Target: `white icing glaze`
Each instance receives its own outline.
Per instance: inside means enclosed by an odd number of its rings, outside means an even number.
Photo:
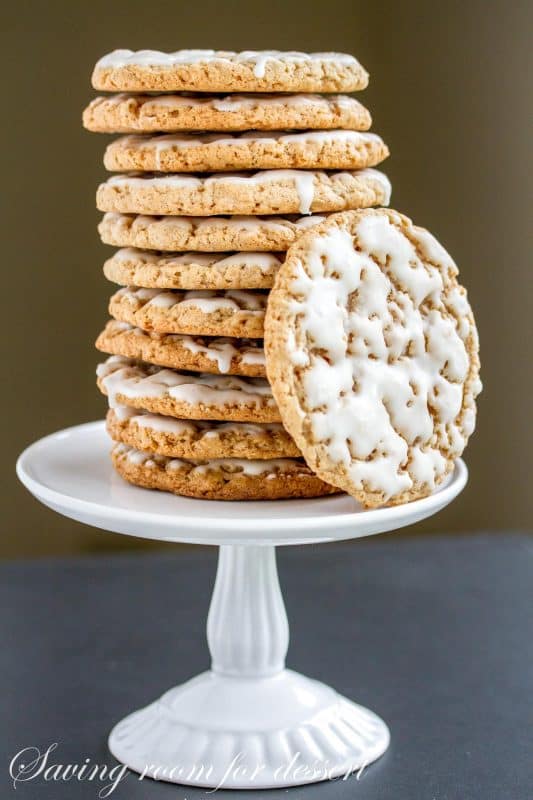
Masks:
[[[262,348],[244,347],[236,348],[231,339],[224,338],[215,339],[208,345],[197,339],[188,336],[183,338],[181,342],[190,352],[203,355],[211,360],[216,362],[218,368],[221,373],[227,373],[230,369],[233,358],[241,357],[243,363],[251,365],[254,364],[265,366],[265,360],[264,351]]]
[[[464,384],[469,368],[469,357],[463,340],[471,329],[464,290],[453,292],[448,308],[455,304],[458,321],[448,313],[442,301],[443,273],[457,270],[450,257],[430,234],[411,228],[420,256],[411,242],[383,214],[364,217],[357,226],[359,250],[354,248],[350,231],[334,228],[314,242],[306,256],[306,268],[296,262],[297,277],[291,283],[291,292],[297,296],[290,306],[298,320],[298,341],[290,335],[286,347],[294,367],[305,367],[302,376],[303,413],[308,419],[316,443],[324,442],[331,462],[344,465],[354,485],[383,493],[387,498],[413,487],[413,479],[432,488],[448,468],[439,443],[454,457],[460,454],[474,425],[473,413],[460,423]]]
[[[228,145],[232,147],[245,146],[251,143],[269,143],[276,141],[289,145],[311,142],[317,142],[322,144],[347,143],[359,144],[382,143],[381,137],[374,133],[340,129],[329,130],[308,130],[299,132],[273,131],[262,132],[258,131],[249,131],[241,133],[207,133],[203,134],[183,133],[162,134],[153,136],[149,135],[133,134],[120,137],[107,148],[112,150],[121,149],[133,149],[144,150],[155,149],[158,154],[165,151],[213,144],[222,145]]]
[[[201,423],[194,423],[187,421],[161,415],[149,413],[139,414],[135,412],[130,418],[130,422],[137,425],[142,428],[148,428],[158,432],[171,434],[180,436],[183,435],[194,435],[201,427]]]
[[[269,62],[284,64],[312,61],[321,61],[332,65],[359,66],[358,62],[352,55],[337,53],[313,53],[309,54],[293,51],[244,51],[240,52],[207,50],[180,50],[172,53],[150,50],[144,50],[134,51],[126,49],[118,49],[100,58],[96,65],[97,69],[118,68],[129,66],[171,68],[180,65],[207,64],[217,62],[249,63],[253,69],[254,76],[259,79],[265,77],[266,67]]]
[[[254,438],[270,433],[280,433],[285,431],[280,423],[259,423],[255,424],[249,423],[205,421],[196,421],[184,420],[148,412],[139,412],[124,405],[114,409],[114,413],[121,419],[128,419],[131,423],[143,428],[173,435],[206,438],[217,438],[224,435],[233,433]]]
[[[349,109],[359,106],[355,99],[345,95],[334,95],[324,96],[308,93],[284,94],[234,94],[223,97],[193,94],[160,94],[153,97],[126,92],[122,92],[110,96],[98,97],[91,101],[90,106],[95,107],[102,104],[111,105],[118,105],[122,103],[130,103],[137,104],[138,100],[142,100],[144,112],[147,116],[161,108],[174,109],[189,109],[209,107],[223,113],[232,113],[250,109],[257,109],[263,107],[291,107],[295,108],[311,106],[326,111],[333,106]]]
[[[241,474],[251,477],[268,474],[274,476],[279,473],[302,473],[309,474],[308,469],[302,461],[290,458],[276,459],[239,459],[235,458],[219,459],[213,459],[199,462],[156,455],[137,450],[130,446],[120,443],[113,448],[114,453],[118,454],[137,466],[159,466],[173,470],[186,469],[190,475],[204,475],[211,471],[221,471]]]
[[[192,233],[193,229],[202,230],[230,229],[241,230],[258,234],[263,230],[275,232],[283,231],[287,225],[306,228],[324,221],[328,217],[318,214],[314,214],[309,216],[289,218],[242,215],[201,217],[130,215],[116,212],[106,212],[102,219],[103,224],[115,228],[118,233],[127,231],[130,227],[134,233],[138,228],[143,229],[149,226],[158,225],[166,227],[172,227]],[[241,253],[234,256],[246,257],[252,253]],[[135,248],[123,248],[133,250],[137,253],[144,252]]]
[[[165,395],[191,405],[201,404],[218,406],[247,404],[275,406],[269,383],[263,378],[238,378],[234,376],[211,375],[202,373],[188,374],[173,370],[137,364],[134,360],[119,356],[112,356],[97,367],[97,374],[108,396],[110,407],[114,409],[117,405],[117,395],[132,398],[159,398]]]
[[[120,262],[132,262],[144,264],[158,265],[162,267],[181,266],[190,266],[214,269],[221,272],[231,266],[247,266],[258,268],[266,275],[278,269],[282,261],[274,253],[264,252],[248,252],[236,253],[229,255],[212,253],[190,252],[179,254],[169,254],[146,251],[131,247],[125,247],[120,249],[113,255],[113,259]]]
[[[231,134],[210,133],[202,134],[176,133],[153,136],[133,135],[122,136],[108,146],[107,153],[128,149],[147,151],[153,150],[155,155],[155,167],[158,171],[161,167],[161,154],[170,151],[212,145],[231,148],[244,147],[255,144],[265,145],[277,141],[289,147],[296,145],[304,145],[318,143],[322,145],[349,144],[360,146],[376,143],[384,144],[380,136],[374,133],[338,129],[295,132],[277,131],[259,132],[255,131]]]
[[[163,174],[141,173],[133,173],[114,175],[107,180],[107,185],[121,185],[141,189],[150,184],[160,187],[165,187],[199,189],[203,186],[208,187],[211,182],[225,182],[229,184],[260,185],[266,183],[281,181],[288,181],[292,182],[299,198],[299,213],[309,215],[314,198],[314,183],[315,177],[322,176],[327,177],[328,173],[320,170],[274,169],[272,170],[261,170],[255,173],[239,172],[209,174],[203,177],[182,173]],[[390,203],[391,186],[390,182],[384,174],[374,168],[367,168],[358,170],[346,171],[334,171],[330,173],[340,180],[345,176],[352,178],[369,178],[379,183],[386,195],[384,205]]]
[[[267,295],[260,292],[233,290],[220,291],[214,290],[192,290],[188,291],[152,289],[129,287],[123,287],[115,293],[112,298],[127,302],[137,306],[141,305],[145,308],[153,307],[168,309],[178,306],[183,308],[190,307],[198,308],[205,314],[211,314],[224,309],[235,312],[244,311],[248,312],[252,315],[264,315],[267,303]]]
[[[215,110],[222,112],[238,112],[244,109],[256,108],[264,106],[296,107],[301,106],[319,106],[325,109],[332,105],[343,105],[345,100],[351,101],[344,107],[355,106],[357,102],[347,96],[333,95],[326,98],[316,94],[300,94],[285,95],[255,94],[231,95],[221,98],[212,99],[212,105]]]
[[[359,176],[363,177],[370,178],[379,184],[384,192],[385,197],[383,205],[388,206],[391,198],[392,188],[389,178],[382,172],[373,168],[366,168],[359,171]]]
[[[143,330],[130,324],[113,319],[109,321],[105,329],[108,334],[112,336],[117,333],[128,333],[140,337],[162,341],[167,341],[183,347],[193,354],[200,354],[217,364],[219,372],[226,373],[230,370],[233,358],[240,358],[243,364],[266,366],[265,357],[263,348],[251,340],[222,337],[211,337],[205,338],[182,334],[167,334]]]

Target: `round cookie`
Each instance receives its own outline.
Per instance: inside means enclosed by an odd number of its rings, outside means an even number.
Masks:
[[[387,205],[390,199],[391,187],[387,177],[377,170],[370,168],[356,171],[264,170],[253,173],[225,173],[209,175],[136,173],[113,176],[98,187],[96,198],[97,207],[100,211],[156,215],[184,215],[207,216],[223,214],[250,215],[308,213]]]
[[[259,338],[263,336],[267,293],[230,290],[221,292],[165,290],[128,287],[122,287],[110,298],[109,307],[110,315],[116,319],[138,327],[144,330],[165,333],[180,333],[213,336]]]
[[[134,359],[160,366],[182,370],[221,374],[233,374],[251,377],[266,377],[264,350],[261,342],[244,339],[208,338],[178,334],[164,334],[144,331],[127,323],[114,320],[110,320],[98,337],[96,344],[97,349],[106,353]]]
[[[123,286],[134,286],[150,288],[193,290],[263,289],[272,288],[274,278],[282,262],[284,254],[255,252],[225,253],[171,253],[153,252],[126,247],[115,252],[113,256],[105,262],[103,270],[108,280]]]
[[[144,91],[168,92],[181,91],[206,92],[350,92],[367,88],[368,74],[352,55],[337,53],[311,53],[268,51],[247,51],[181,50],[170,53],[147,50],[134,51],[122,49],[107,54],[96,63],[92,77],[92,84],[95,89],[107,91]]]
[[[151,412],[180,418],[246,422],[281,422],[280,416],[269,385],[266,379],[181,372],[141,363],[118,356],[112,356],[97,367],[97,383],[102,393],[108,396],[110,407],[115,408],[117,404]]]
[[[117,444],[110,453],[114,467],[123,478],[136,486],[167,491],[184,496],[214,500],[269,500],[325,496],[339,491],[324,483],[311,472],[302,459],[251,460],[243,459],[216,459],[205,461],[188,461],[142,452],[122,444]]]
[[[286,429],[291,433],[309,465],[322,479],[347,491],[365,506],[402,503],[428,495],[452,469],[475,426],[475,398],[480,391],[477,331],[465,290],[457,283],[457,266],[433,236],[397,212],[380,209],[339,214],[304,236],[290,249],[270,297],[265,334],[267,371]]]
[[[237,250],[242,254],[257,251],[286,251],[302,231],[325,220],[328,216],[318,215],[282,217],[242,216],[185,217],[181,216],[148,216],[107,212],[99,224],[98,229],[103,243],[120,247],[130,247],[166,251],[181,251],[224,252]],[[242,286],[238,288],[264,288],[259,286]],[[215,286],[203,286],[201,288],[227,288]],[[185,286],[182,288],[200,288],[195,286]]]
[[[334,129],[367,130],[371,127],[371,114],[356,98],[343,95],[289,94],[276,95],[260,94],[238,94],[219,96],[164,94],[159,96],[122,94],[96,97],[83,112],[83,126],[90,131],[106,133],[146,133],[192,131],[217,131]]]
[[[376,166],[389,155],[389,150],[381,138],[373,133],[338,129],[297,132],[278,131],[264,132],[190,134],[186,133],[152,136],[130,135],[114,140],[105,150],[104,165],[108,171],[202,172],[277,169],[358,169]]]
[[[265,424],[256,424],[182,420],[149,413],[140,413],[125,406],[107,411],[106,424],[108,433],[114,440],[128,445],[136,449],[170,457],[197,460],[225,458],[272,459],[301,456],[291,437],[279,423]]]

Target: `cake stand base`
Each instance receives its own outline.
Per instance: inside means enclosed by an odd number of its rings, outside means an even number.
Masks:
[[[385,751],[389,743],[389,732],[385,723],[372,712],[342,697],[329,687],[290,670],[284,670],[271,677],[242,680],[208,671],[165,693],[160,699],[125,718],[113,730],[109,738],[109,748],[115,757],[136,772],[156,779],[213,788],[252,789],[292,786],[347,775],[368,765]]]

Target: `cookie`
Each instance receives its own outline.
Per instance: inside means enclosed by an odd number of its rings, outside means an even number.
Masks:
[[[186,133],[153,136],[129,135],[115,140],[106,148],[103,165],[110,171],[198,172],[279,169],[358,169],[376,166],[389,155],[388,148],[380,137],[373,133],[337,129],[329,130],[295,132],[279,131],[263,132],[190,134]]]
[[[190,461],[138,451],[124,444],[117,444],[110,453],[114,467],[123,478],[134,485],[146,488],[162,490],[189,497],[216,500],[269,500],[291,498],[317,497],[336,493],[338,490],[324,483],[310,471],[302,459],[253,460],[239,459],[217,459],[202,461]]]
[[[127,247],[117,251],[104,264],[104,274],[110,281],[126,286],[131,285],[148,288],[195,290],[263,289],[272,288],[275,275],[281,264],[284,254],[253,252],[249,253],[243,252],[226,254],[190,252],[186,254],[153,252]]]
[[[112,356],[97,367],[97,382],[102,393],[108,396],[110,407],[115,408],[117,404],[151,412],[180,418],[248,422],[281,422],[280,416],[269,385],[266,379],[181,372],[146,364],[118,356]]]
[[[166,94],[161,96],[122,94],[96,97],[83,112],[83,123],[85,128],[94,132],[111,133],[146,133],[192,131],[214,131],[338,129],[367,130],[371,127],[371,114],[356,98],[343,95],[284,94],[280,95],[257,94],[218,96]]]
[[[146,50],[134,51],[123,49],[110,52],[96,63],[92,77],[92,84],[95,89],[107,91],[144,91],[240,92],[351,92],[367,88],[368,74],[354,57],[347,54],[268,51],[247,51],[181,50],[171,53]]]
[[[181,370],[223,374],[233,374],[254,377],[266,377],[264,351],[261,342],[246,339],[208,338],[178,334],[164,334],[144,331],[127,323],[110,320],[96,341],[96,347],[103,352],[143,361],[160,366]]]
[[[397,212],[380,209],[339,214],[305,235],[289,250],[270,297],[265,334],[267,373],[285,425],[310,466],[322,479],[350,493],[365,506],[402,503],[428,495],[452,469],[475,427],[475,398],[480,390],[477,330],[465,291],[458,283],[455,263],[433,236]]]
[[[241,254],[256,251],[286,251],[302,231],[325,220],[325,215],[294,216],[285,218],[253,216],[215,216],[211,217],[155,216],[136,215],[107,212],[98,227],[102,241],[109,245],[150,249],[160,251],[180,251],[225,252],[236,250]],[[185,286],[182,288],[227,288],[216,286]],[[264,288],[259,286],[241,286],[237,288]]]
[[[374,168],[355,171],[267,170],[252,173],[226,173],[209,175],[136,173],[113,176],[98,187],[96,198],[98,210],[124,213],[208,216],[222,214],[252,215],[321,212],[385,205],[389,203],[391,187],[385,175]]]
[[[124,287],[112,295],[109,304],[109,313],[116,319],[147,330],[165,333],[182,333],[209,336],[220,336],[258,338],[263,336],[265,311],[267,300],[267,293],[232,290],[219,292],[209,291],[194,291],[164,290],[129,287]]]
[[[128,445],[136,449],[170,457],[197,460],[224,458],[271,459],[301,456],[291,437],[279,423],[265,424],[256,424],[182,420],[155,414],[138,412],[126,406],[108,410],[106,421],[108,433],[114,440]]]

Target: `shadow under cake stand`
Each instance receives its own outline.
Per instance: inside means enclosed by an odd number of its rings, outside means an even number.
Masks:
[[[349,495],[303,500],[220,502],[190,499],[137,488],[126,483],[113,471],[108,455],[110,444],[102,421],[73,427],[45,437],[27,448],[18,459],[17,472],[21,481],[37,499],[59,513],[98,528],[150,539],[219,546],[218,569],[207,622],[207,638],[212,660],[211,669],[166,692],[162,697],[118,722],[109,735],[109,748],[114,756],[133,770],[161,780],[204,787],[265,788],[300,785],[347,774],[371,763],[387,750],[390,736],[386,724],[371,711],[343,697],[328,686],[284,667],[290,634],[277,574],[275,546],[298,545],[356,538],[408,526],[439,511],[457,496],[467,482],[467,469],[460,459],[448,480],[432,496],[400,506],[365,511]]]

